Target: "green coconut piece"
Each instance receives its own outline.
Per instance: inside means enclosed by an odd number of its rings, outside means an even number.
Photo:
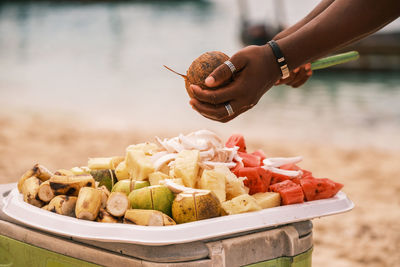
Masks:
[[[90,173],[95,180],[95,181],[99,183],[98,186],[99,187],[103,185],[105,185],[109,191],[112,191],[112,189],[115,183],[117,183],[117,178],[116,178],[114,170],[106,169],[100,169],[98,170],[91,170]]]

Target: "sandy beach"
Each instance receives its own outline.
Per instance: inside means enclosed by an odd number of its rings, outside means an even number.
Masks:
[[[299,165],[313,172],[316,177],[328,177],[344,184],[344,191],[357,206],[347,213],[313,220],[314,228],[314,241],[313,266],[396,266],[400,261],[400,208],[400,180],[396,177],[400,171],[398,162],[400,151],[391,151],[369,148],[350,148],[346,149],[319,143],[312,144],[286,140],[254,140],[247,138],[248,150],[261,148],[270,156],[283,156],[302,155],[306,159]],[[169,137],[180,133],[167,130],[163,132],[154,132],[134,129],[122,131],[92,128],[83,123],[70,120],[49,118],[38,115],[23,115],[16,117],[0,116],[0,183],[16,182],[22,173],[36,163],[40,163],[52,170],[85,165],[88,157],[123,155],[126,145],[153,140],[154,136]]]

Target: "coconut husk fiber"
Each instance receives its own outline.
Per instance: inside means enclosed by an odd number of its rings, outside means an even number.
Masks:
[[[218,51],[210,51],[212,52],[207,52],[201,55],[192,62],[185,75],[179,73],[164,65],[167,69],[179,75],[184,78],[185,82],[185,87],[190,97],[194,97],[190,89],[190,85],[193,84],[197,85],[204,89],[208,88],[204,83],[205,79],[212,73],[212,71],[229,59],[229,56],[228,56],[222,52]]]

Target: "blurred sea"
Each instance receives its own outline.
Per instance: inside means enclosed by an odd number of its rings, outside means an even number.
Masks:
[[[202,128],[212,129],[223,135],[239,132],[254,138],[273,138],[283,140],[287,139],[304,142],[317,142],[347,146],[371,146],[389,149],[400,149],[400,72],[357,72],[317,71],[304,87],[297,89],[281,86],[272,88],[261,100],[257,106],[228,124],[222,124],[205,119],[193,111],[189,106],[183,80],[163,68],[163,63],[183,74],[194,59],[205,51],[219,50],[231,55],[242,47],[239,37],[239,14],[237,1],[214,0],[210,1],[181,1],[89,2],[0,2],[0,114],[6,116],[12,113],[44,114],[48,116],[78,118],[85,121],[88,126],[156,132],[187,132]],[[292,24],[309,11],[318,1],[313,0],[285,1],[287,23]],[[276,18],[273,14],[272,1],[250,1],[250,14],[257,20],[267,19],[272,23]],[[389,31],[400,24],[398,20],[382,30]]]

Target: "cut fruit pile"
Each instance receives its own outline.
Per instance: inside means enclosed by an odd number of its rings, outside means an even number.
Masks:
[[[232,135],[224,145],[216,134],[207,130],[199,131],[167,139],[156,138],[154,143],[147,142],[128,146],[124,157],[90,158],[86,167],[75,167],[69,170],[63,169],[52,172],[41,165],[37,164],[23,175],[18,182],[18,189],[23,195],[24,201],[37,207],[63,215],[89,220],[108,223],[127,223],[150,226],[163,226],[191,222],[215,217],[255,211],[263,209],[333,197],[344,186],[327,178],[314,178],[311,172],[295,165],[301,161],[302,157],[268,158],[261,149],[251,153],[247,152],[244,137],[238,134]]]

